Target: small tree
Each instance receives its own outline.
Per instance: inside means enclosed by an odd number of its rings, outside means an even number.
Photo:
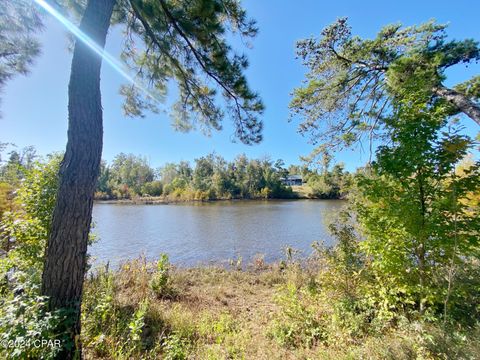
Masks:
[[[367,173],[359,176],[359,195],[355,200],[358,219],[367,239],[360,244],[370,258],[373,271],[377,277],[378,285],[374,290],[376,298],[388,313],[395,306],[410,306],[423,314],[427,309],[438,314],[449,300],[452,289],[451,267],[467,269],[472,263],[472,259],[479,259],[479,247],[480,219],[470,216],[471,206],[465,202],[471,192],[478,192],[480,188],[480,163],[472,164],[463,176],[455,175],[455,169],[473,144],[472,140],[449,127],[446,127],[445,107],[421,108],[404,106],[388,123],[391,128],[392,145],[379,147],[377,159]],[[464,291],[463,296],[470,297],[473,286]],[[462,305],[463,300],[457,298],[456,306]]]

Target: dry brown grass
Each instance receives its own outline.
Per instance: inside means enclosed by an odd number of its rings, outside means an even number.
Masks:
[[[313,192],[310,186],[306,184],[299,186],[297,185],[291,186],[294,194],[295,194],[298,198],[307,199],[313,198],[312,194]]]
[[[278,311],[274,298],[277,289],[289,279],[299,282],[298,275],[288,274],[278,265],[267,265],[259,258],[245,270],[228,269],[216,266],[192,268],[172,268],[170,274],[172,294],[164,297],[153,296],[149,284],[155,265],[147,263],[143,258],[124,264],[114,275],[116,287],[115,300],[119,307],[133,312],[144,299],[149,298],[149,314],[145,331],[146,335],[154,338],[148,339],[148,343],[162,342],[162,337],[173,332],[192,341],[194,348],[189,357],[197,359],[287,359],[302,358],[279,345],[266,334],[273,315]],[[99,354],[87,348],[87,358],[100,358]],[[86,283],[86,291],[93,291],[94,278]]]
[[[340,340],[328,346],[317,343],[310,347],[306,346],[289,347],[283,346],[269,335],[273,319],[278,318],[279,308],[276,296],[287,283],[298,288],[305,287],[316,273],[314,268],[302,268],[297,264],[278,264],[266,265],[259,258],[245,270],[229,269],[214,266],[191,268],[170,268],[168,290],[164,295],[153,294],[149,284],[156,266],[140,259],[125,264],[112,275],[115,283],[115,301],[119,309],[132,315],[142,302],[148,299],[148,308],[142,333],[143,349],[127,356],[119,355],[114,352],[100,352],[87,345],[85,353],[87,359],[112,358],[137,359],[339,359],[417,359],[419,345],[412,334],[394,330],[379,337],[367,337],[361,342],[348,344]],[[179,348],[184,352],[182,357],[168,349],[167,343],[172,335],[185,341]],[[86,282],[86,293],[98,292],[99,280],[95,277]],[[119,348],[114,339],[110,339],[113,348]]]

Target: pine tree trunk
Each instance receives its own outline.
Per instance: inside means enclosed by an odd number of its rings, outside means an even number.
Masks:
[[[69,330],[76,345],[72,351],[65,350],[59,357],[67,359],[81,355],[81,348],[77,338],[80,331],[80,309],[86,264],[87,244],[91,221],[94,191],[99,171],[102,149],[103,130],[100,85],[100,73],[102,58],[81,41],[77,40],[74,48],[68,92],[69,96],[68,111],[69,115],[68,140],[65,155],[60,168],[60,179],[52,225],[47,246],[42,281],[42,293],[50,298],[50,309],[69,308],[74,310],[74,322]],[[112,13],[116,0],[89,0],[79,28],[103,49]]]

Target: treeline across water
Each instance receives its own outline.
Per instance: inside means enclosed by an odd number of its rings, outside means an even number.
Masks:
[[[145,157],[122,153],[117,155],[110,165],[103,161],[96,193],[96,199],[130,199],[136,197],[162,196],[170,199],[185,200],[242,199],[269,198],[293,198],[298,196],[317,198],[340,198],[345,195],[351,180],[351,174],[345,171],[342,164],[337,164],[331,168],[324,166],[322,170],[312,169],[307,166],[291,165],[287,167],[282,159],[274,161],[267,157],[260,159],[249,159],[243,154],[238,156],[232,161],[225,160],[221,155],[211,154],[195,159],[194,164],[184,161],[177,163],[168,163],[157,169],[151,167]],[[289,175],[300,175],[307,186],[302,187],[301,193],[294,192],[291,187],[284,184]]]
[[[156,169],[151,166],[145,157],[121,153],[109,164],[103,160],[95,194],[96,200],[114,200],[142,198],[147,199],[154,197],[161,200],[174,201],[231,199],[271,199],[312,198],[339,199],[344,198],[351,189],[356,175],[345,171],[343,164],[337,164],[331,167],[328,161],[322,161],[319,167],[303,165],[286,165],[282,159],[274,161],[266,157],[259,159],[249,159],[243,154],[238,156],[231,162],[216,154],[211,154],[195,159],[194,164],[184,161],[177,163],[168,163]],[[63,153],[55,153],[40,157],[32,145],[21,149],[12,144],[0,143],[0,222],[5,213],[11,212],[18,208],[15,201],[20,188],[31,185],[36,189],[45,188],[49,182],[47,193],[55,194],[59,166],[63,157]],[[291,175],[299,175],[303,181],[303,186],[287,186],[284,181]],[[42,174],[49,174],[45,178]]]
[[[295,198],[299,197],[333,199],[344,198],[352,184],[354,175],[344,170],[344,165],[341,163],[330,166],[329,161],[322,161],[320,166],[296,165],[286,166],[284,161],[280,159],[275,161],[266,156],[260,159],[249,159],[243,154],[239,155],[232,161],[228,161],[218,154],[211,154],[195,159],[193,165],[185,160],[175,163],[168,163],[158,168],[152,167],[144,156],[120,153],[109,163],[103,161],[95,195],[96,200],[132,199],[139,197],[162,197],[171,200],[195,200],[281,198]],[[58,163],[62,157],[61,153],[50,154],[45,157],[39,156],[33,146],[20,149],[13,145],[3,143],[0,153],[0,197],[4,198],[18,187],[29,171],[36,168],[42,168],[51,161]],[[286,186],[286,179],[293,174],[302,177],[303,186]]]

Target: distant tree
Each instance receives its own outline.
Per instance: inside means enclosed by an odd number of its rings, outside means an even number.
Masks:
[[[217,198],[232,197],[235,190],[234,184],[231,180],[229,173],[229,164],[222,156],[216,155],[214,158],[214,173],[212,177],[212,188]]]
[[[33,146],[28,146],[18,150],[11,150],[8,154],[8,159],[4,164],[0,166],[0,180],[9,184],[15,187],[19,185],[20,181],[24,178],[26,171],[32,168],[34,162],[37,157],[36,150]]]
[[[40,52],[40,46],[36,38],[36,36],[43,26],[39,14],[31,1],[27,0],[5,0],[0,7],[0,91],[2,91],[7,81],[14,77],[17,74],[27,74],[32,63],[35,58]]]
[[[110,184],[116,187],[126,186],[136,194],[139,194],[142,186],[146,183],[154,180],[154,170],[149,165],[146,158],[129,154],[119,153],[114,159],[109,169],[110,174]]]
[[[7,148],[9,144],[7,143],[0,142],[0,164],[1,164],[3,160],[2,155],[3,155],[3,151]]]
[[[319,39],[312,38],[299,41],[297,45],[297,53],[309,70],[306,79],[306,85],[296,89],[290,106],[294,114],[300,115],[303,119],[298,131],[311,135],[313,143],[322,145],[324,150],[334,146],[350,146],[364,140],[371,141],[384,135],[385,125],[384,119],[391,114],[393,103],[411,93],[412,87],[417,94],[416,103],[435,102],[445,102],[449,107],[449,115],[463,113],[480,125],[480,77],[476,76],[452,87],[446,87],[447,72],[451,67],[460,64],[469,64],[480,60],[480,49],[478,43],[472,39],[448,41],[445,31],[446,26],[430,22],[417,26],[403,27],[399,24],[389,25],[383,28],[374,39],[363,39],[352,34],[346,18],[341,18],[323,30]]]
[[[148,94],[134,85],[122,86],[121,93],[127,98],[123,110],[129,115],[139,116],[152,105],[152,98],[160,98],[169,83],[174,82],[177,86],[178,100],[173,108],[172,115],[175,128],[184,132],[197,126],[208,132],[212,129],[220,129],[225,109],[234,122],[236,137],[246,144],[258,143],[261,139],[262,123],[258,117],[263,111],[263,105],[257,94],[250,90],[244,75],[248,62],[245,56],[234,53],[227,40],[232,33],[239,33],[245,40],[257,33],[254,21],[248,19],[245,12],[237,1],[227,0],[159,0],[155,1],[139,0],[81,0],[75,1],[65,1],[81,14],[80,30],[90,37],[103,50],[111,22],[122,25],[125,30],[125,45],[122,57],[137,75],[137,82]],[[102,149],[102,112],[100,88],[100,72],[102,60],[89,46],[78,40],[74,44],[69,90],[69,111],[68,141],[64,159],[61,166],[59,188],[47,250],[42,282],[42,293],[49,297],[51,309],[71,307],[77,315],[72,327],[72,337],[80,333],[79,317],[85,271],[88,236],[90,227],[94,192],[99,174]],[[69,359],[82,350],[78,349],[66,349],[62,356]],[[216,103],[222,97],[226,106],[221,106]]]
[[[165,184],[170,183],[178,176],[179,176],[179,172],[177,168],[177,165],[173,163],[166,163],[163,167],[159,168],[158,173],[161,180],[161,181],[165,183]]]
[[[307,165],[306,164],[300,165],[291,164],[288,168],[288,174],[291,175],[301,175],[304,177],[306,177],[310,171]]]
[[[231,169],[233,180],[237,187],[238,195],[243,198],[246,198],[248,194],[247,184],[246,177],[246,172],[247,166],[249,161],[245,154],[241,154],[236,157],[233,165]]]
[[[193,171],[189,163],[189,162],[184,161],[180,161],[178,164],[176,169],[177,171],[178,176],[184,179],[189,181],[192,177],[193,175]]]
[[[111,175],[110,169],[108,165],[103,159],[100,165],[100,172],[97,183],[97,190],[102,193],[107,194],[107,196],[111,195]]]
[[[163,186],[162,182],[157,180],[158,181],[153,181],[147,182],[143,184],[140,190],[140,194],[143,196],[158,196],[162,195],[163,191]]]
[[[195,159],[195,167],[193,173],[193,183],[194,189],[199,191],[206,192],[212,187],[212,177],[214,173],[214,156],[215,155],[211,154],[207,156]]]
[[[275,163],[274,166],[278,174],[281,179],[285,179],[288,175],[289,173],[288,169],[285,168],[285,163],[282,159],[278,159]]]

